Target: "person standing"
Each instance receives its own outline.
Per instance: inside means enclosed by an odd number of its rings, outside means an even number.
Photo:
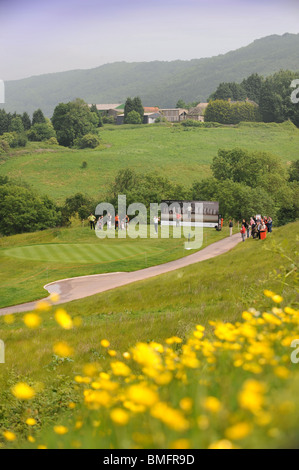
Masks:
[[[245,239],[246,228],[244,224],[242,224],[241,233],[242,240],[244,243]]]
[[[158,223],[160,219],[156,216],[154,216],[153,219],[155,229],[156,235],[158,232]]]
[[[230,238],[232,236],[233,230],[233,223],[231,219],[230,218],[229,222]]]
[[[91,213],[89,217],[88,218],[88,222],[89,220],[91,230],[94,229],[95,231],[95,225],[96,217]]]
[[[115,230],[118,230],[119,228],[119,218],[118,214],[116,214],[115,219]]]
[[[270,216],[267,221],[267,225],[266,223],[267,227],[268,233],[271,233],[272,231],[272,219]]]

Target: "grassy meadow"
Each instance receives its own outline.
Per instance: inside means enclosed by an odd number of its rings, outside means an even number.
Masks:
[[[100,199],[104,198],[117,172],[121,169],[129,167],[139,172],[157,172],[175,182],[189,187],[192,182],[211,175],[210,165],[219,148],[231,149],[238,146],[251,151],[266,151],[278,156],[283,162],[287,163],[298,158],[299,138],[299,130],[290,123],[276,124],[244,123],[237,126],[230,126],[215,128],[185,128],[180,125],[105,126],[99,130],[102,142],[99,148],[94,150],[72,150],[56,146],[46,146],[41,143],[29,143],[25,149],[13,151],[9,157],[0,161],[0,174],[21,179],[30,184],[39,191],[62,203],[67,197],[79,192]],[[81,168],[84,161],[88,164],[86,168]]]
[[[299,378],[298,365],[290,362],[290,341],[298,336],[298,244],[298,222],[277,229],[264,241],[249,239],[222,256],[148,280],[67,304],[58,309],[42,305],[31,323],[22,315],[1,318],[1,335],[6,347],[6,362],[1,367],[0,389],[2,445],[6,447],[98,448],[171,448],[298,447],[298,427],[299,409],[297,397]]]

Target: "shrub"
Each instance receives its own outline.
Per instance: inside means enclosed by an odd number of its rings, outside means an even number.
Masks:
[[[142,123],[140,114],[137,111],[133,110],[130,112],[129,112],[126,118],[126,124],[140,124]]]
[[[27,131],[27,135],[30,141],[40,142],[43,141],[53,138],[56,140],[56,134],[54,129],[50,122],[45,122],[47,123],[38,123],[33,125],[29,131]]]
[[[100,143],[100,139],[97,135],[89,133],[89,134],[84,135],[82,138],[76,140],[75,144],[79,146],[78,147],[82,149],[87,148],[96,148]]]

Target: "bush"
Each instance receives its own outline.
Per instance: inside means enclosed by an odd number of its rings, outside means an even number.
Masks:
[[[9,182],[0,186],[0,233],[7,236],[27,232],[31,232],[41,230],[59,225],[61,220],[61,215],[56,205],[46,196],[40,196],[28,188],[12,182]]]
[[[140,124],[142,123],[140,114],[137,111],[133,110],[130,112],[129,112],[126,118],[126,124]]]
[[[30,141],[40,142],[43,141],[53,138],[56,140],[56,134],[54,129],[50,122],[45,122],[47,123],[38,123],[33,125],[29,131],[27,131],[27,135]]]
[[[59,145],[58,141],[57,141],[56,137],[51,137],[51,138],[46,140],[46,143],[50,145]]]
[[[93,149],[97,147],[100,143],[100,139],[97,135],[93,134],[87,134],[82,137],[83,138],[78,139],[75,141],[75,145],[82,149],[87,148],[91,148]]]
[[[27,143],[27,138],[25,134],[23,133],[19,134],[15,132],[8,132],[10,133],[5,133],[2,135],[0,140],[6,142],[9,146],[11,148],[21,147],[25,147]]]
[[[115,118],[112,116],[103,116],[102,120],[104,124],[115,124]]]

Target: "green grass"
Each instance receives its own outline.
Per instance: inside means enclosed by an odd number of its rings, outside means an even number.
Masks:
[[[126,351],[138,341],[161,341],[173,335],[186,339],[196,324],[200,323],[210,331],[209,320],[240,321],[242,311],[250,307],[256,307],[262,311],[272,307],[272,301],[263,296],[263,289],[269,289],[281,294],[289,305],[298,308],[298,282],[294,268],[298,263],[298,236],[299,222],[277,229],[265,241],[247,240],[224,255],[149,280],[143,281],[81,300],[72,302],[64,306],[73,317],[80,316],[83,322],[82,326],[73,330],[63,330],[55,323],[53,310],[43,313],[43,325],[36,331],[26,329],[22,322],[22,315],[17,316],[15,323],[11,325],[4,324],[2,319],[0,336],[6,343],[6,363],[1,366],[0,386],[2,403],[6,403],[4,418],[2,426],[10,429],[21,429],[25,411],[17,409],[14,401],[6,391],[7,384],[12,384],[19,380],[27,380],[31,383],[43,381],[47,392],[41,395],[36,405],[32,405],[41,426],[47,426],[51,421],[51,402],[55,406],[56,414],[54,418],[55,422],[61,422],[69,412],[65,399],[59,409],[56,400],[67,391],[69,399],[76,399],[76,390],[71,388],[70,381],[73,374],[81,373],[83,365],[98,360],[103,368],[109,363],[99,343],[102,338],[110,339],[112,349],[122,352]],[[52,355],[52,345],[59,340],[67,341],[75,350],[74,362],[56,360]],[[52,375],[48,371],[54,371],[55,384]],[[289,354],[289,347],[284,354]],[[263,380],[263,375],[257,378]]]
[[[254,126],[249,123],[237,127],[203,128],[184,128],[180,126],[147,125],[141,126],[106,126],[99,131],[103,142],[99,150],[73,150],[52,146],[43,150],[44,144],[38,143],[29,143],[27,149],[13,152],[9,158],[1,161],[0,173],[14,178],[21,178],[42,193],[46,193],[56,201],[63,202],[65,198],[78,192],[85,193],[101,200],[109,190],[118,170],[129,166],[139,172],[156,171],[160,174],[168,177],[171,181],[188,186],[194,181],[211,175],[210,165],[219,148],[231,149],[237,146],[253,151],[265,151],[273,153],[286,163],[298,158],[299,130],[290,124],[259,124]],[[81,169],[82,161],[87,161],[87,169]]]
[[[191,252],[184,249],[185,238],[151,238],[99,239],[89,227],[75,226],[71,228],[53,229],[45,231],[0,238],[0,308],[42,298],[49,294],[42,287],[48,283],[64,278],[103,273],[126,271],[133,271],[174,260],[187,255]],[[226,227],[223,231],[217,232],[213,229],[204,229],[203,240],[203,247],[228,235],[228,231]]]

